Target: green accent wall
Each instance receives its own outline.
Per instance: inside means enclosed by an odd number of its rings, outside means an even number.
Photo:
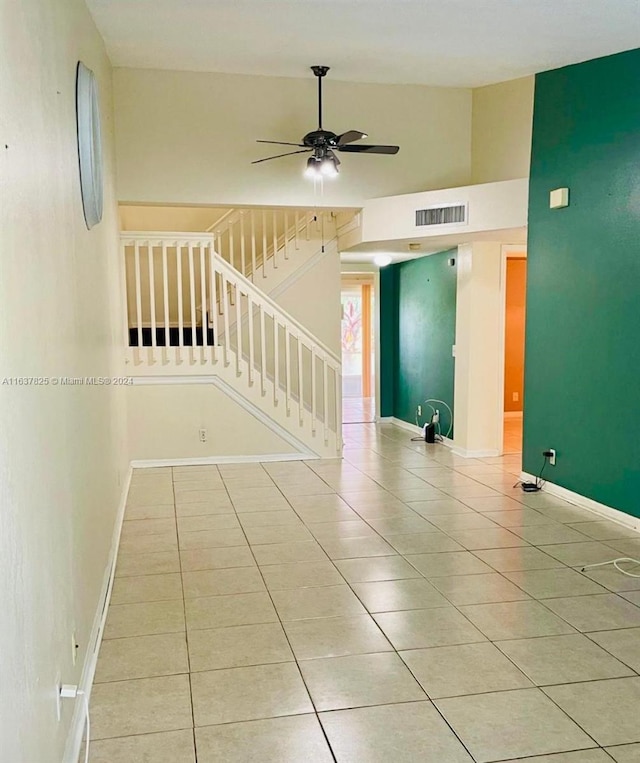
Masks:
[[[457,276],[457,268],[449,265],[448,260],[456,255],[455,249],[383,268],[380,276],[381,416],[392,416],[414,424],[416,407],[427,398],[436,398],[446,401],[453,411],[454,378],[454,360],[451,347],[455,342],[455,327]],[[449,424],[447,411],[440,406],[442,428],[445,433]],[[423,409],[423,420],[427,412]]]
[[[524,429],[524,470],[538,473],[544,448],[557,449],[557,466],[547,468],[544,476],[558,485],[635,516],[640,516],[640,49],[540,74],[536,76],[529,207]],[[559,187],[569,187],[570,205],[566,209],[549,210],[549,191]]]

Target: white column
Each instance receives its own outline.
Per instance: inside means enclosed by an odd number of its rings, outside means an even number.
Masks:
[[[502,316],[503,312],[501,284],[502,272],[502,245],[497,242],[474,242],[459,246],[457,256],[457,285],[454,406],[455,414],[454,444],[456,453],[470,457],[498,455],[501,449],[503,420],[502,416],[503,330]]]

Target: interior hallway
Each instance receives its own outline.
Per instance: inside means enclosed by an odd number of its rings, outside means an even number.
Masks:
[[[195,763],[234,762],[397,763],[421,760],[433,763],[504,761],[545,754],[544,763],[599,763],[638,760],[637,702],[640,665],[640,582],[606,568],[581,575],[578,566],[640,551],[638,534],[545,494],[525,495],[512,487],[520,470],[519,455],[470,461],[454,456],[444,446],[410,442],[409,434],[390,425],[346,426],[345,460],[167,468],[136,471],[131,485],[113,593],[91,701],[92,763]],[[550,754],[578,750],[570,757]]]

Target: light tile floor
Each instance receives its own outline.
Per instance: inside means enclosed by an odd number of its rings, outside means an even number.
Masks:
[[[372,423],[375,419],[375,398],[351,397],[344,396],[342,402],[343,424],[364,423]]]
[[[469,461],[455,456],[442,446],[411,442],[406,433],[390,425],[347,425],[344,460],[168,468],[136,471],[131,484],[113,592],[91,700],[93,763],[330,763],[458,763],[527,760],[531,763],[598,763],[640,760],[640,581],[614,574],[580,574],[579,565],[629,553],[629,532],[546,494],[526,495],[513,488],[520,468],[519,455]]]

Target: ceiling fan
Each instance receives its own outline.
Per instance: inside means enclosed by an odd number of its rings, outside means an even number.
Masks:
[[[276,145],[297,146],[300,150],[292,151],[251,162],[255,164],[291,155],[303,153],[312,153],[308,160],[305,175],[311,177],[323,176],[328,177],[337,175],[340,162],[335,152],[384,154],[393,155],[398,153],[400,147],[391,145],[373,145],[355,144],[355,142],[367,137],[365,133],[355,130],[350,130],[341,134],[322,129],[322,81],[330,67],[317,65],[310,67],[318,81],[318,129],[308,133],[302,138],[300,143],[295,143],[265,140],[260,140],[256,142]]]

